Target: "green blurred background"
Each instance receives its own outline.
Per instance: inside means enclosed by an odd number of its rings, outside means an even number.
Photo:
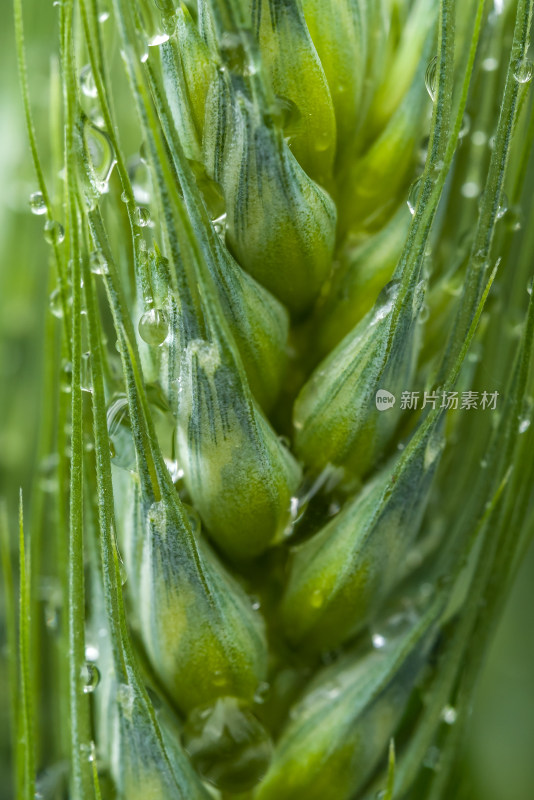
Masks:
[[[0,213],[0,495],[7,503],[12,526],[16,521],[17,492],[21,486],[27,499],[34,474],[41,405],[44,323],[48,308],[48,250],[42,234],[42,218],[30,215],[28,204],[29,194],[37,188],[30,159],[24,125],[15,58],[12,11],[10,0],[0,0]],[[462,781],[458,784],[457,797],[469,800],[533,800],[534,791],[534,549],[532,547],[518,577],[480,679],[469,724],[466,745],[462,753]],[[51,0],[25,0],[29,68],[35,120],[43,148],[48,140],[49,77],[56,39],[56,15]],[[0,798],[8,800],[10,759],[8,723],[9,693],[5,656],[6,648],[2,592],[0,622]]]

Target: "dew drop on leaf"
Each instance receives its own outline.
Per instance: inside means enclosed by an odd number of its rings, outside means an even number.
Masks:
[[[79,80],[82,93],[87,97],[92,99],[96,98],[98,94],[92,70],[91,65],[87,64],[81,69]]]
[[[108,274],[109,270],[108,264],[103,254],[99,251],[93,251],[90,255],[90,268],[92,273],[99,275],[104,275]]]
[[[534,67],[531,61],[527,59],[518,59],[514,67],[514,79],[520,84],[525,84],[531,82],[534,72]]]
[[[60,319],[63,317],[63,307],[61,301],[61,297],[60,290],[56,287],[51,293],[49,297],[49,305],[51,313],[57,318]]]
[[[97,687],[100,681],[100,673],[94,662],[87,661],[83,667],[82,670],[83,692],[86,694],[93,693]]]
[[[158,346],[162,344],[167,337],[169,330],[167,321],[164,313],[161,309],[151,308],[142,315],[138,325],[139,334],[143,341],[152,346]]]
[[[45,223],[44,230],[44,237],[48,244],[55,245],[61,244],[65,240],[65,232],[63,227],[57,220],[49,220]]]
[[[425,85],[428,93],[433,103],[436,98],[436,87],[437,65],[437,56],[434,56],[428,64],[426,69],[425,76]]]
[[[150,226],[151,221],[150,212],[146,207],[142,206],[138,206],[135,211],[135,218],[136,224],[140,227],[146,227]]]
[[[421,183],[422,179],[418,177],[412,184],[409,191],[407,202],[408,207],[411,214],[415,215],[418,199],[421,187]]]
[[[35,215],[42,215],[46,213],[47,209],[44,199],[43,194],[39,191],[38,191],[31,194],[29,200],[29,204],[31,212]]]

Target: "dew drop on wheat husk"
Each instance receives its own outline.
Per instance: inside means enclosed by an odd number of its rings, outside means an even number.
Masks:
[[[98,275],[105,275],[109,273],[109,266],[107,261],[103,254],[99,251],[93,251],[90,255],[90,268],[92,273]]]
[[[390,314],[392,310],[399,291],[400,285],[400,281],[390,281],[382,290],[378,296],[370,326],[374,326],[380,321],[384,319]]]
[[[91,355],[89,351],[82,354],[81,365],[81,390],[92,394],[93,388],[92,384],[91,363]]]
[[[267,681],[263,681],[258,684],[258,686],[254,696],[254,703],[257,705],[263,705],[266,701],[270,689],[270,685]]]
[[[132,185],[132,189],[135,201],[142,207],[148,205],[151,200],[151,194],[152,188],[150,175],[148,167],[145,161],[141,158],[137,157],[129,163],[128,168],[129,175]],[[124,202],[128,202],[128,197],[124,192],[121,198]]]
[[[250,76],[256,73],[258,68],[255,58],[255,43],[250,31],[243,29],[236,33],[228,31],[222,34],[220,45],[220,50],[222,61],[221,69],[227,69],[237,75],[244,76]]]
[[[277,126],[283,129],[289,128],[297,123],[301,117],[301,113],[297,105],[289,98],[279,95],[277,95],[270,109],[270,117]]]
[[[521,209],[517,206],[511,206],[506,216],[505,221],[505,225],[507,230],[511,232],[516,232],[521,230],[523,221]]]
[[[65,232],[63,226],[57,220],[47,220],[44,226],[44,235],[46,242],[52,245],[57,245],[63,243],[65,236]]]
[[[84,138],[94,175],[92,181],[96,190],[99,194],[104,194],[108,192],[109,188],[109,182],[116,162],[114,150],[112,142],[108,134],[103,130],[86,119],[84,126]]]
[[[472,133],[471,140],[473,145],[478,147],[482,147],[486,145],[488,141],[488,136],[483,130],[477,130]]]
[[[87,64],[81,70],[79,78],[81,91],[87,97],[93,99],[97,97],[98,93],[92,70],[91,65]]]
[[[161,45],[168,41],[170,37],[168,32],[162,32],[164,33],[159,33],[151,37],[148,41],[148,47],[156,47]]]
[[[441,751],[435,746],[431,746],[427,751],[424,757],[423,762],[423,766],[434,771],[439,771],[440,767]]]
[[[530,428],[531,422],[529,418],[525,418],[520,421],[518,429],[518,433],[522,434],[524,433]]]
[[[97,687],[100,681],[100,673],[96,665],[92,661],[87,661],[83,667],[81,676],[83,684],[83,693],[88,694],[93,693]]]
[[[473,199],[479,196],[480,192],[480,186],[476,182],[472,181],[468,181],[462,185],[461,190],[461,194],[467,199]]]
[[[150,226],[151,222],[151,218],[149,210],[143,206],[138,206],[135,211],[135,221],[138,226],[142,228]]]
[[[128,403],[125,395],[120,395],[114,398],[108,407],[107,416],[107,423],[110,442],[110,451],[112,463],[121,468],[131,471],[136,470],[136,455],[128,408]]]
[[[31,194],[29,198],[29,204],[31,212],[35,215],[42,215],[46,213],[47,209],[43,195],[41,191],[36,191]]]
[[[184,470],[180,466],[178,461],[170,459],[165,458],[165,462],[173,483],[176,483],[183,478],[184,474]]]
[[[481,68],[486,72],[493,72],[497,70],[499,66],[498,60],[494,57],[487,57],[482,61]]]
[[[468,134],[470,130],[471,126],[471,121],[470,116],[465,112],[462,119],[461,127],[458,136],[459,140],[464,139]]]
[[[452,725],[456,722],[458,714],[457,710],[451,705],[446,705],[441,712],[441,719],[448,725]]]
[[[436,98],[436,88],[437,66],[437,56],[434,56],[428,64],[426,69],[425,76],[425,85],[428,93],[433,103]]]
[[[96,644],[87,643],[85,647],[85,657],[87,662],[93,662],[93,663],[97,661],[100,655],[99,649]]]
[[[122,683],[118,687],[116,695],[117,700],[123,712],[127,717],[131,717],[133,710],[135,696],[133,688],[130,684]]]
[[[72,363],[69,361],[64,361],[61,368],[60,377],[60,385],[61,391],[66,393],[70,393],[72,388]]]
[[[415,215],[418,200],[421,187],[421,178],[419,178],[413,182],[410,188],[407,200],[407,204],[410,212],[412,216]]]
[[[272,743],[270,737],[257,718],[236,697],[221,697],[211,706],[193,710],[189,716],[185,726],[183,735],[185,748],[198,771],[204,779],[223,791],[239,793],[252,789],[264,775],[270,763],[272,755]]]
[[[534,65],[529,59],[518,59],[514,66],[514,79],[520,84],[525,84],[531,82],[534,72]]]
[[[508,200],[507,196],[504,192],[501,197],[501,201],[498,207],[496,216],[497,220],[502,219],[508,211]]]
[[[168,324],[164,313],[161,309],[155,308],[151,308],[143,314],[139,321],[138,328],[140,337],[148,344],[154,346],[158,346],[162,344],[168,336],[169,330]]]
[[[387,644],[387,640],[385,636],[379,633],[374,633],[372,636],[372,644],[374,649],[381,650],[385,648]]]
[[[226,207],[222,188],[220,184],[209,176],[203,163],[195,160],[189,160],[188,162],[191,169],[209,215],[212,220],[217,220],[226,215]]]
[[[49,297],[49,307],[51,312],[56,318],[61,319],[63,316],[63,306],[61,300],[61,295],[60,290],[56,287],[51,293]]]
[[[213,220],[213,225],[216,232],[223,240],[226,234],[226,226],[227,216],[226,212],[220,216]]]

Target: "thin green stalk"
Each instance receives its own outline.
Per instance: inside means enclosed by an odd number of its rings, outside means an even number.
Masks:
[[[31,654],[32,650],[31,589],[31,572],[30,555],[26,552],[23,515],[22,489],[20,493],[19,512],[19,641],[18,647],[19,657],[20,692],[19,699],[17,758],[17,797],[21,800],[34,800],[35,792],[35,738],[34,715],[34,687],[32,681],[32,673]]]
[[[2,567],[4,590],[4,598],[5,620],[7,647],[8,675],[9,711],[9,723],[11,735],[11,742],[14,750],[17,736],[19,697],[19,689],[17,651],[17,616],[15,600],[15,587],[14,583],[7,508],[4,500],[0,498],[0,559]],[[13,788],[17,783],[17,772],[14,757],[13,759]],[[15,751],[11,754],[15,757]]]

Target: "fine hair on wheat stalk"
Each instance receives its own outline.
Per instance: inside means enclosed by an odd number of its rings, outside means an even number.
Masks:
[[[21,496],[18,528],[5,513],[0,521],[12,711],[13,793],[19,800],[375,800],[435,800],[456,796],[465,725],[477,678],[502,608],[534,532],[532,219],[534,117],[529,52],[534,0],[71,0],[53,3],[56,29],[46,120],[28,64],[36,34],[29,0],[14,0],[15,40],[35,184],[29,202],[36,237],[42,227],[48,250],[50,307],[45,324],[42,428],[36,464],[51,464],[51,482],[37,478],[30,496]]]

